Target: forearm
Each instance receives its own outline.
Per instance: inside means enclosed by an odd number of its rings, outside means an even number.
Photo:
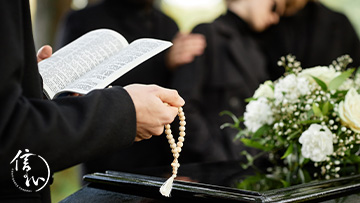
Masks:
[[[32,153],[37,154],[45,158],[49,164],[50,168],[53,172],[57,171],[90,159],[98,155],[103,155],[125,146],[129,145],[134,141],[136,133],[136,119],[134,106],[130,97],[125,90],[119,87],[114,88],[102,91],[95,91],[83,97],[74,97],[62,98],[52,101],[48,101],[33,99],[29,99],[19,96],[14,105],[6,105],[9,107],[6,112],[6,121],[2,115],[3,125],[0,132],[0,165],[9,168],[11,159],[15,156],[18,150],[29,149]],[[8,173],[1,173],[1,179],[8,179],[10,174],[10,169]]]

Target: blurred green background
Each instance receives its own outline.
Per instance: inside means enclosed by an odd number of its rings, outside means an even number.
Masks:
[[[46,44],[54,46],[57,30],[60,22],[65,13],[72,9],[81,9],[100,0],[30,0],[33,19],[35,44],[37,49]],[[222,0],[157,0],[155,5],[176,21],[182,32],[190,32],[193,27],[199,23],[204,22],[210,22],[224,11],[225,8]],[[54,182],[51,187],[52,202],[58,202],[81,188],[81,166],[76,166],[69,169],[56,173]],[[360,37],[360,0],[321,0],[325,5],[334,10],[345,14],[351,21]]]

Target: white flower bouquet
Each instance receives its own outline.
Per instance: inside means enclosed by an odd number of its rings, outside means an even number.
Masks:
[[[230,127],[240,129],[236,138],[247,146],[256,148],[268,154],[270,159],[279,160],[290,170],[308,165],[314,166],[317,172],[312,176],[328,178],[341,176],[344,169],[351,166],[354,173],[359,171],[360,161],[360,97],[359,93],[360,87],[360,71],[353,68],[346,68],[353,60],[347,55],[340,57],[329,66],[320,66],[302,70],[300,62],[296,61],[294,56],[289,55],[283,58],[277,63],[285,68],[285,75],[275,81],[267,81],[258,88],[246,107],[243,117],[237,118],[229,112],[223,112],[232,116],[234,123],[226,123],[222,127]],[[252,162],[251,156],[247,154],[248,160]]]

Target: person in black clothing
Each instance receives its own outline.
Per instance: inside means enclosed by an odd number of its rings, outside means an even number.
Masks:
[[[219,116],[220,112],[227,110],[238,116],[242,115],[245,109],[245,99],[251,97],[259,84],[268,79],[266,72],[265,61],[259,46],[254,38],[254,33],[263,31],[269,26],[278,22],[281,11],[275,9],[274,0],[227,0],[228,11],[224,14],[211,23],[198,25],[192,32],[203,34],[206,38],[207,46],[203,55],[199,56],[191,63],[178,68],[174,75],[173,88],[177,89],[186,100],[187,104],[184,108],[187,118],[187,139],[180,158],[194,162],[225,161],[239,159],[244,147],[233,141],[236,131],[229,128],[220,129],[221,124],[232,121],[228,116]],[[282,1],[278,1],[276,7],[280,10]]]
[[[348,54],[353,58],[353,62],[350,66],[358,67],[360,64],[360,41],[353,27],[346,16],[331,10],[327,8],[318,1],[304,0],[287,0],[287,3],[284,15],[280,20],[280,23],[272,27],[260,35],[260,42],[266,55],[270,74],[272,80],[276,80],[284,73],[284,69],[277,66],[277,61],[283,56],[290,54],[294,55],[301,63],[303,68],[307,68],[322,65],[329,65],[334,60],[341,55]]]
[[[22,0],[0,1],[0,42],[1,46],[0,77],[0,202],[50,202],[49,186],[51,182],[38,192],[24,192],[17,187],[13,181],[11,168],[17,168],[16,162],[13,161],[20,150],[30,152],[44,158],[47,162],[52,173],[56,172],[79,163],[90,160],[98,156],[103,156],[114,152],[120,148],[128,146],[137,141],[150,138],[154,135],[160,135],[163,131],[163,125],[173,121],[178,111],[178,107],[185,103],[175,90],[166,89],[153,85],[128,85],[123,88],[119,86],[102,90],[95,90],[86,95],[79,97],[61,97],[50,101],[43,99],[41,78],[38,69],[31,25],[29,2]],[[52,51],[50,47],[46,46],[38,54],[39,60],[49,57]],[[31,165],[31,172],[38,173],[36,169],[39,164]],[[15,177],[16,182],[25,182],[25,177]],[[171,105],[166,107],[163,102]]]
[[[59,35],[61,47],[89,31],[100,28],[108,28],[116,31],[123,35],[130,42],[140,38],[155,38],[169,41],[173,40],[173,46],[166,52],[161,53],[141,64],[114,82],[113,85],[125,85],[133,83],[155,84],[168,87],[172,77],[172,72],[178,66],[191,61],[197,55],[201,54],[205,44],[205,40],[202,35],[196,34],[186,34],[178,33],[178,28],[174,21],[160,11],[153,7],[153,0],[105,0],[98,4],[79,11],[73,11],[68,14],[65,19]],[[86,163],[84,169],[84,173],[98,172],[102,172],[106,170],[129,171],[133,172],[138,169],[149,167],[169,165],[172,160],[172,155],[166,139],[162,137],[154,137],[150,142],[146,141],[136,143],[129,148],[120,150],[114,154]],[[178,127],[178,124],[173,127]]]

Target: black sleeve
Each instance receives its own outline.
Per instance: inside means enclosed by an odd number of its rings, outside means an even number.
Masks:
[[[79,163],[116,150],[129,145],[134,141],[136,133],[136,119],[135,108],[129,95],[123,88],[119,87],[103,90],[97,90],[81,97],[65,97],[50,101],[41,99],[41,87],[37,68],[34,45],[31,37],[31,26],[28,2],[22,0],[0,1],[0,41],[1,47],[0,58],[0,172],[0,182],[10,180],[10,163],[19,150],[28,149],[32,153],[42,156],[48,163],[52,172],[55,172]]]

